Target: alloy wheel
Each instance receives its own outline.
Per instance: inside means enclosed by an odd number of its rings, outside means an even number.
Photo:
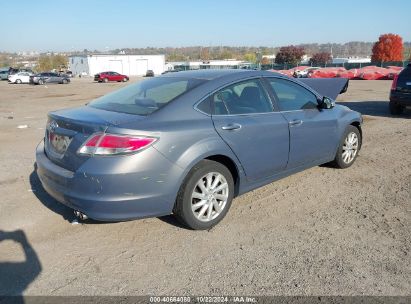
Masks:
[[[345,139],[342,149],[342,159],[344,163],[349,164],[353,161],[358,151],[359,143],[358,137],[356,133],[354,132],[350,132]]]
[[[196,184],[191,195],[191,209],[195,217],[202,222],[208,222],[217,218],[222,212],[226,206],[229,194],[229,187],[226,179],[221,173],[215,172],[210,172],[202,177]]]

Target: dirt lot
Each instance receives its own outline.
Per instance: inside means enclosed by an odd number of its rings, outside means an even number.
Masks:
[[[72,212],[49,197],[42,189],[33,170],[35,146],[43,137],[47,111],[84,104],[91,99],[124,85],[119,83],[100,84],[84,79],[74,79],[70,85],[37,86],[0,84],[0,230],[11,232],[22,229],[22,233],[0,234],[0,293],[22,293],[32,295],[128,295],[149,294],[180,295],[185,294],[208,295],[234,294],[251,295],[411,295],[410,225],[411,205],[410,189],[411,177],[411,112],[398,118],[388,115],[387,98],[391,81],[352,81],[348,92],[340,97],[339,101],[365,114],[364,144],[357,162],[348,170],[338,170],[323,166],[313,168],[269,185],[235,199],[227,218],[211,231],[196,232],[181,228],[171,217],[147,219],[120,223],[102,223],[90,222],[74,225]],[[19,124],[29,128],[18,129]]]

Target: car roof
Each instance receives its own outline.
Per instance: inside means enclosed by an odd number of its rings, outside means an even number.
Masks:
[[[199,79],[212,80],[226,76],[241,76],[245,77],[260,76],[269,76],[274,74],[277,76],[281,76],[281,74],[265,71],[256,70],[234,69],[202,69],[198,70],[194,70],[182,71],[172,73],[168,73],[159,77],[171,77],[190,78]]]

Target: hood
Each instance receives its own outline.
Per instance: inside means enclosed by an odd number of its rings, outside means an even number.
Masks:
[[[322,96],[326,96],[335,100],[338,96],[338,95],[346,92],[348,88],[349,80],[346,78],[304,78],[298,80],[305,84],[306,84]]]

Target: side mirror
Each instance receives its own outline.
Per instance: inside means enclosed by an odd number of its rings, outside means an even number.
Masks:
[[[335,105],[335,101],[328,97],[324,96],[320,103],[320,108],[325,109],[330,109],[334,107]]]

